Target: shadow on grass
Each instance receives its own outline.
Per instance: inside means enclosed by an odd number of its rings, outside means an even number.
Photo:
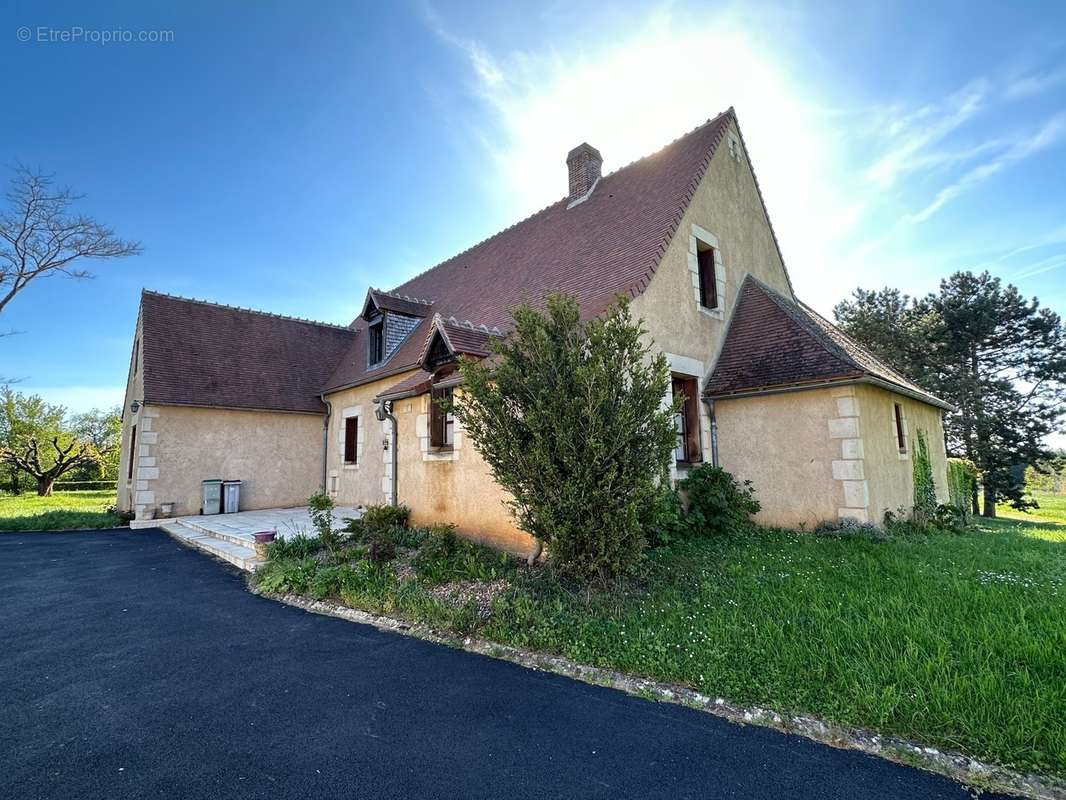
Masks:
[[[0,532],[39,531],[55,531],[88,528],[96,529],[116,527],[125,524],[117,515],[105,512],[53,510],[36,514],[0,518]]]

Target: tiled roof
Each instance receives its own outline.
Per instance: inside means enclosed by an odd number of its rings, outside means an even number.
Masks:
[[[409,316],[424,317],[430,315],[432,303],[422,299],[376,289],[369,289],[369,297],[380,310],[391,311]]]
[[[378,394],[378,398],[396,398],[424,393],[430,390],[432,374],[423,370],[419,370],[412,375],[389,387]]]
[[[144,402],[155,403],[324,413],[325,408],[319,397],[320,388],[353,338],[349,328],[145,291],[141,299],[143,350]]]
[[[601,179],[588,199],[569,209],[567,197],[395,288],[389,295],[413,297],[432,304],[433,312],[506,330],[511,324],[511,310],[520,303],[541,304],[547,292],[558,291],[576,296],[585,318],[600,314],[620,295],[638,296],[650,281],[729,125],[736,120],[731,108],[653,154],[632,163]],[[424,321],[386,363],[368,371],[364,349],[354,344],[325,384],[324,390],[334,390],[377,379],[416,364],[429,330]],[[366,326],[361,318],[352,324],[358,335]]]
[[[893,385],[932,404],[947,408],[948,404],[932,395],[880,360],[806,305],[792,301],[749,275],[742,285],[720,356],[703,393],[708,396],[717,397],[844,380],[870,378]]]

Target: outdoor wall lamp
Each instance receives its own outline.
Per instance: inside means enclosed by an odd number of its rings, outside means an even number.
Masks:
[[[132,413],[136,414],[139,409],[141,405],[141,401],[135,400],[130,404],[130,409]]]

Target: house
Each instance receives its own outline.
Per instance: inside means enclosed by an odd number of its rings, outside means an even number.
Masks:
[[[241,479],[243,509],[298,505],[322,486],[342,505],[404,502],[416,523],[452,522],[469,535],[518,552],[530,546],[505,509],[505,497],[457,421],[430,400],[462,390],[454,365],[458,356],[485,357],[494,338],[506,334],[514,304],[541,301],[550,289],[576,296],[587,318],[603,312],[620,293],[629,296],[653,346],[665,354],[673,372],[671,391],[687,397],[679,415],[675,475],[711,460],[752,483],[762,506],[760,522],[795,527],[844,518],[880,522],[885,512],[911,505],[912,453],[919,430],[930,445],[938,496],[946,497],[943,402],[881,362],[796,298],[732,108],[657,152],[605,176],[598,150],[584,143],[568,154],[568,195],[541,211],[389,291],[371,288],[351,325],[330,325],[145,291],[142,296],[125,401],[119,505],[145,519],[162,503],[174,503],[176,515],[198,513],[202,479]]]

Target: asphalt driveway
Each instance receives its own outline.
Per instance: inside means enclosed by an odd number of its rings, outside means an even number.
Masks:
[[[303,612],[247,593],[240,574],[158,531],[0,535],[0,797],[9,798],[496,798],[969,798],[970,793],[945,778],[760,728],[739,726],[689,709],[661,704],[352,623]]]

